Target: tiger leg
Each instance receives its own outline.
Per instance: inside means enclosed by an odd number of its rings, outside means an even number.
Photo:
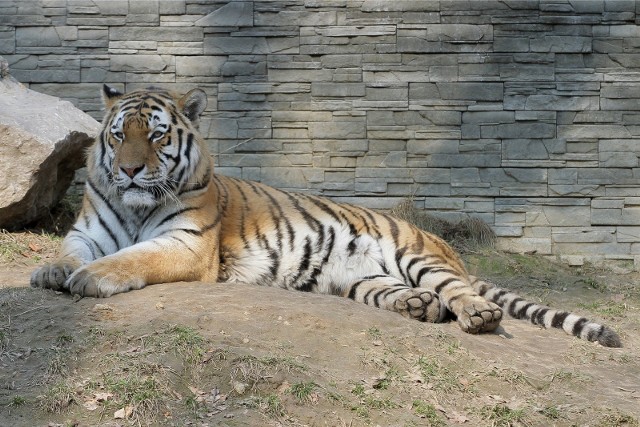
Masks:
[[[442,302],[456,317],[459,325],[463,331],[471,333],[489,332],[495,330],[499,325],[502,318],[502,310],[498,305],[485,299],[476,292],[470,285],[467,278],[451,269],[441,266],[425,265],[411,270],[416,275],[411,277],[421,287],[433,290],[439,297]]]
[[[96,252],[99,250],[90,238],[75,229],[74,228],[65,238],[62,245],[59,258],[52,263],[47,264],[39,268],[32,273],[30,280],[31,287],[42,288],[49,288],[53,290],[59,290],[68,289],[67,280],[72,273],[83,265],[93,261],[96,257]]]
[[[98,259],[74,271],[68,278],[65,285],[71,293],[86,297],[98,297],[105,298],[120,293],[142,288],[148,285],[160,283],[201,280],[210,281],[216,280],[218,268],[217,255],[210,257],[196,254],[216,253],[212,244],[205,246],[209,242],[204,239],[194,239],[190,246],[186,235],[176,233],[182,237],[179,246],[167,235],[139,243],[121,250],[116,253]],[[217,235],[219,226],[207,231]],[[168,250],[178,248],[184,250]]]
[[[428,289],[408,287],[405,283],[394,277],[385,275],[375,275],[366,277],[351,284],[345,292],[345,296],[355,301],[380,308],[397,312],[406,317],[422,321],[435,323],[443,320],[446,313],[446,308],[440,301],[436,293]]]

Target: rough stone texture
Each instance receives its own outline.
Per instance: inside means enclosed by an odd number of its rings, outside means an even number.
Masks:
[[[70,102],[29,90],[10,76],[4,60],[0,56],[0,229],[14,229],[28,224],[45,215],[64,195],[72,181],[75,171],[84,165],[84,151],[92,142],[99,128],[99,123],[73,106]]]
[[[200,126],[216,156],[220,172],[375,207],[389,207],[406,196],[413,196],[418,206],[449,217],[476,215],[492,224],[505,248],[568,258],[573,263],[596,259],[634,261],[640,269],[640,202],[640,34],[637,4],[629,1],[488,1],[334,0],[233,0],[112,1],[88,2],[4,0],[0,17],[0,51],[11,64],[15,77],[35,90],[66,98],[97,119],[103,115],[97,92],[104,81],[124,90],[154,84],[185,90],[197,85],[205,90],[211,99]]]

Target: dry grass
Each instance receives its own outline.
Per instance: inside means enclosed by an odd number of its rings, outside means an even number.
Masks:
[[[488,224],[477,218],[469,217],[457,222],[453,222],[427,213],[415,207],[414,203],[412,199],[408,199],[391,209],[390,213],[394,216],[410,223],[423,230],[436,235],[442,238],[458,250],[462,251],[466,251],[482,247],[493,247],[495,242],[495,234]]]

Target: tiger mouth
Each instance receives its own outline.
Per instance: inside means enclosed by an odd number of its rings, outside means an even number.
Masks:
[[[164,193],[162,190],[161,186],[152,184],[153,185],[140,185],[132,182],[126,187],[122,187],[120,190],[121,194],[127,193],[132,194],[143,194],[151,196],[154,198],[158,199],[162,197]]]

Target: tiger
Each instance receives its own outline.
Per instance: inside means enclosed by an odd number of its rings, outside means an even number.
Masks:
[[[344,297],[373,307],[393,311],[411,319],[434,323],[453,318],[463,331],[474,334],[496,331],[504,313],[547,328],[559,328],[574,336],[610,347],[621,347],[620,337],[610,328],[566,311],[557,310],[523,299],[516,294],[470,275],[459,256],[444,240],[381,211],[336,202],[317,195],[284,191],[260,183],[214,174],[214,159],[198,129],[199,119],[207,105],[207,95],[199,87],[183,94],[155,87],[124,93],[105,84],[101,90],[105,113],[100,132],[87,153],[87,177],[81,209],[75,223],[65,237],[56,260],[33,271],[29,284],[34,287],[63,291],[82,297],[105,298],[154,284],[187,281],[218,283],[239,282]]]

